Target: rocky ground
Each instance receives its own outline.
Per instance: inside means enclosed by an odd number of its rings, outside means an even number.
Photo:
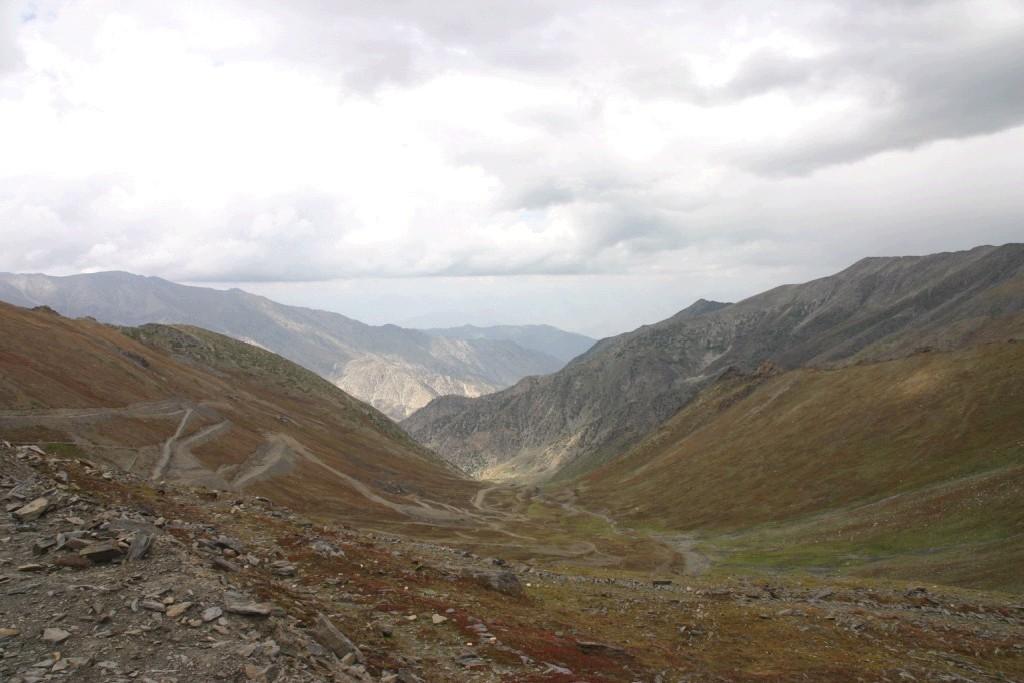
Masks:
[[[0,447],[0,502],[7,512],[0,521],[0,681],[279,681],[664,681],[1024,681],[1024,603],[1011,596],[894,583],[824,582],[807,578],[733,579],[675,576],[654,582],[640,574],[552,571],[388,533],[307,519],[259,497],[148,483],[79,458],[62,459],[32,446]]]

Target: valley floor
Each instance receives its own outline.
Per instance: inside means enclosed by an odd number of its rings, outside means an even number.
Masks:
[[[0,496],[11,514],[0,521],[0,681],[150,681],[588,681],[1024,681],[1024,605],[1018,596],[896,581],[824,578],[789,574],[728,576],[711,566],[690,537],[664,537],[617,527],[611,519],[536,490],[499,487],[477,490],[457,521],[330,519],[287,509],[256,496],[146,481],[75,457],[63,458],[23,447],[0,449]],[[105,562],[81,563],[66,541],[73,536],[82,542],[124,541]],[[152,535],[152,545],[141,559],[125,563],[123,554],[141,535]],[[47,499],[46,513],[34,519],[18,519],[15,512],[41,495]]]

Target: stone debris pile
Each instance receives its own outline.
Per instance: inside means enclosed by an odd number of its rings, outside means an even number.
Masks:
[[[43,681],[84,681],[168,683],[221,680],[284,683],[302,681],[376,682],[404,680],[392,672],[371,673],[358,646],[329,618],[320,614],[313,625],[249,591],[244,582],[234,583],[231,574],[257,582],[264,574],[282,579],[298,575],[296,564],[245,544],[206,525],[164,519],[136,501],[119,505],[105,504],[76,485],[68,470],[105,484],[132,477],[104,469],[87,460],[55,458],[38,446],[15,447],[0,441],[0,500],[7,514],[0,521],[0,680],[10,683],[39,683]]]

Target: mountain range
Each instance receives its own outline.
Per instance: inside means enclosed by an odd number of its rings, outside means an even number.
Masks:
[[[675,672],[699,681],[821,680],[1022,680],[1024,506],[1024,244],[928,256],[863,260],[832,277],[781,287],[733,304],[701,300],[667,320],[598,343],[560,370],[479,398],[438,398],[400,425],[322,376],[253,342],[253,333],[315,351],[321,313],[279,306],[237,291],[223,297],[166,283],[174,296],[207,297],[176,312],[214,307],[246,340],[186,324],[115,325],[0,302],[0,493],[6,499],[0,578],[9,603],[0,637],[0,678],[29,681],[64,671],[73,680],[100,680],[114,670],[159,677],[189,658],[188,673],[201,680],[465,680],[610,681],[663,680]],[[445,343],[555,344],[557,330],[466,328],[452,332],[417,331],[414,338]],[[143,320],[174,300],[143,278],[128,277],[124,286],[107,288],[109,310],[138,307]],[[94,275],[63,289],[69,302],[96,296]],[[367,351],[389,339],[350,320]],[[81,601],[83,587],[121,585],[116,599],[98,589]],[[516,334],[519,341],[472,338]]]
[[[0,490],[5,500],[0,581],[3,586],[0,677],[6,681],[131,679],[285,681],[603,681],[900,681],[1022,680],[1021,563],[1024,559],[1023,342],[979,338],[962,349],[919,351],[887,361],[789,370],[763,363],[757,372],[726,371],[673,417],[627,452],[582,477],[544,487],[489,484],[470,479],[415,443],[380,412],[298,365],[246,342],[191,326],[149,324],[126,329],[0,303]]]
[[[804,367],[826,368],[906,356],[918,348],[953,349],[991,338],[1006,338],[1024,330],[1024,244],[1010,244],[925,256],[864,259],[837,274],[802,284],[782,286],[733,304],[701,300],[666,320],[600,342],[556,373],[523,379],[510,388],[478,398],[448,396],[436,399],[401,423],[412,436],[464,470],[482,478],[519,481],[566,479],[581,475],[623,454],[730,370],[752,373],[765,363],[783,370]]]
[[[594,340],[550,327],[532,326],[420,331],[390,325],[372,326],[336,313],[285,305],[237,289],[221,290],[181,285],[154,277],[143,277],[120,271],[57,277],[38,274],[0,274],[0,300],[26,307],[46,305],[69,317],[93,317],[102,322],[130,326],[152,323],[188,324],[224,334],[269,349],[313,371],[354,396],[367,401],[391,417],[399,420],[440,395],[478,396],[506,387],[526,376],[550,373],[562,367],[576,350],[585,350]]]

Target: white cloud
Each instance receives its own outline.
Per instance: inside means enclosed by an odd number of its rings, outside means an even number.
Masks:
[[[510,317],[532,312],[552,322],[604,332],[666,314],[699,296],[733,298],[783,279],[817,275],[866,254],[931,251],[1018,238],[1024,200],[1009,180],[1022,173],[1024,8],[1012,0],[912,2],[767,2],[598,4],[580,1],[472,3],[458,0],[424,3],[219,1],[202,4],[88,0],[8,2],[0,8],[0,269],[55,272],[122,269],[197,282],[246,282],[313,305],[350,308],[369,318],[412,319],[416,311],[449,309],[422,296],[458,300],[468,315],[499,299]],[[615,285],[661,299],[636,307],[613,295]],[[383,314],[364,308],[375,287],[388,291]]]

